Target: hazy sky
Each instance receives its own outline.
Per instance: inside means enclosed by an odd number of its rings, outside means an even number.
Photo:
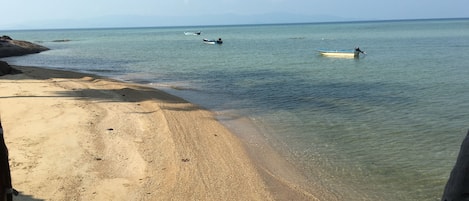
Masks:
[[[111,19],[115,16],[165,17],[169,21],[174,17],[182,18],[187,17],[227,14],[238,16],[254,18],[259,15],[272,14],[285,14],[285,18],[292,14],[296,16],[327,16],[339,18],[346,20],[377,20],[400,19],[447,18],[469,17],[469,0],[339,0],[78,0],[8,0],[1,3],[0,30],[34,24],[46,24],[53,21],[56,25],[61,23],[68,27],[73,25],[68,24],[64,21],[76,22],[104,18]],[[187,25],[199,25],[194,22],[188,20]],[[199,24],[210,24],[210,22],[202,22]],[[232,19],[228,24],[236,23]],[[154,26],[160,26],[156,20]]]

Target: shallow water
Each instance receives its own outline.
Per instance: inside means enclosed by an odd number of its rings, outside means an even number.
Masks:
[[[94,73],[128,81],[137,82],[160,88],[222,114],[229,112],[249,118],[269,130],[268,136],[279,150],[313,181],[319,181],[341,200],[439,200],[463,139],[468,128],[469,110],[469,86],[467,62],[469,55],[469,19],[454,20],[395,21],[377,22],[235,26],[143,28],[119,29],[8,31],[2,32],[16,39],[40,42],[53,50],[38,54],[4,59],[12,64],[41,66]],[[319,56],[316,49],[351,49],[358,45],[368,54],[358,59],[339,59]],[[207,45],[202,43],[203,38],[215,39],[220,37],[224,40],[224,45]],[[203,31],[201,36],[186,36],[183,31]],[[71,39],[63,43],[50,42],[59,39]]]

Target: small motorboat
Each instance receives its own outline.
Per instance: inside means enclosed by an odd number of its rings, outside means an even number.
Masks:
[[[222,44],[223,42],[221,38],[217,39],[219,40],[215,40],[203,39],[203,42],[206,44]]]
[[[366,55],[366,52],[363,51],[358,47],[353,50],[316,50],[323,56],[331,57],[344,58],[359,58],[360,53],[364,55]]]
[[[199,32],[184,32],[185,35],[201,35],[201,34],[200,30]]]

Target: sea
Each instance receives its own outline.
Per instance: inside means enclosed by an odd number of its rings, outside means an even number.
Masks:
[[[124,81],[138,83],[166,91],[213,111],[216,115],[250,119],[271,145],[309,180],[318,183],[337,200],[356,201],[368,200],[379,201],[439,201],[450,173],[456,161],[461,144],[469,129],[469,19],[433,19],[429,20],[416,20],[248,25],[168,27],[44,30],[9,30],[0,32],[15,39],[35,42],[52,49],[38,54],[1,59],[15,65],[37,66],[96,74]],[[357,47],[367,53],[357,58],[335,58],[320,56],[318,49],[344,50]],[[203,44],[203,38],[224,40],[222,45]],[[187,35],[183,33],[201,31],[201,35]]]

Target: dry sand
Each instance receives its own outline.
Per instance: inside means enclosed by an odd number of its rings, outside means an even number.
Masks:
[[[14,200],[36,201],[41,200],[188,200],[214,201],[229,200],[316,200],[316,198],[280,175],[277,170],[255,165],[262,157],[253,157],[241,140],[215,119],[212,113],[184,100],[157,90],[140,85],[116,81],[86,74],[29,67],[15,67],[25,73],[0,77],[0,114],[4,129],[6,143],[9,148],[13,185],[22,194]]]

